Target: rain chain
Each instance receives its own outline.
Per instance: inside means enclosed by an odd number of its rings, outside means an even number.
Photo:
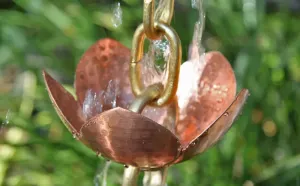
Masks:
[[[137,96],[148,97],[149,92],[145,91],[143,94],[142,92],[144,88],[141,79],[141,73],[138,67],[138,63],[144,55],[144,49],[143,51],[145,36],[150,40],[154,40],[159,39],[164,36],[167,38],[170,44],[170,52],[167,64],[168,74],[168,78],[165,87],[161,84],[157,84],[157,92],[156,97],[151,96],[152,99],[147,100],[148,104],[161,107],[171,103],[176,95],[182,55],[181,43],[179,37],[174,29],[170,25],[172,19],[174,8],[174,0],[168,0],[167,5],[159,18],[159,12],[155,12],[155,0],[145,1],[144,2],[144,10],[143,23],[137,28],[133,38],[132,50],[131,52],[130,75],[130,79],[133,93]],[[167,170],[166,161],[164,167],[154,171],[146,171],[144,178],[144,186],[164,186],[166,181]],[[124,173],[123,186],[136,186],[138,175],[140,167],[129,167]],[[144,105],[140,102],[136,103],[139,99],[137,99],[131,106],[130,110],[135,111],[139,110],[140,113],[142,111],[134,107],[139,108]],[[151,165],[153,162],[148,162],[148,169],[158,169],[157,165]],[[178,156],[181,149],[178,147]],[[158,89],[159,85],[163,88]],[[153,87],[149,86],[146,90]],[[158,140],[157,143],[161,143]]]
[[[143,23],[137,28],[133,38],[132,50],[130,50],[117,41],[107,38],[99,40],[86,51],[77,66],[75,80],[76,99],[45,71],[43,73],[44,79],[50,99],[59,116],[74,138],[78,140],[94,151],[97,155],[109,160],[125,165],[122,186],[136,186],[140,171],[145,171],[144,186],[165,186],[168,167],[187,160],[203,152],[216,143],[229,129],[239,114],[249,94],[248,90],[243,88],[236,97],[236,80],[230,64],[220,52],[209,52],[203,55],[193,52],[192,58],[181,65],[182,50],[180,40],[176,32],[170,25],[174,10],[174,0],[165,0],[165,8],[155,10],[154,0],[144,0],[144,8]],[[167,82],[160,82],[147,85],[143,84],[142,61],[144,54],[144,39],[157,40],[165,36],[170,43],[170,52],[167,64]]]

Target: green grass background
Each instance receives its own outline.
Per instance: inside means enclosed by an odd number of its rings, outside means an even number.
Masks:
[[[3,0],[0,5],[0,121],[2,128],[0,135],[0,185],[9,186],[84,186],[95,185],[94,176],[102,170],[105,160],[96,156],[93,152],[74,139],[61,122],[51,104],[42,79],[41,70],[46,69],[72,92],[75,67],[84,51],[98,39],[107,37],[114,38],[130,48],[133,33],[142,20],[142,0],[125,0],[120,2],[123,14],[121,26],[114,28],[112,21],[113,9],[117,1],[107,0]],[[168,186],[253,186],[300,186],[300,33],[300,12],[294,4],[284,3],[267,4],[264,0],[204,0],[206,7],[206,27],[203,38],[203,44],[207,51],[219,50],[229,59],[235,71],[239,90],[244,87],[249,89],[251,93],[242,115],[220,143],[203,154],[183,163],[170,168],[168,178]],[[183,61],[187,59],[188,46],[192,38],[194,25],[198,18],[198,11],[192,8],[189,0],[176,0],[176,8],[172,25],[178,33],[182,41],[183,51]],[[124,166],[113,163],[108,171],[107,186],[120,185]]]

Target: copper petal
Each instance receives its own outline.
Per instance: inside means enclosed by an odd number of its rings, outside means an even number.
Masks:
[[[177,138],[167,129],[153,121],[141,115],[118,107],[102,113],[92,118],[82,127],[81,132],[83,138],[86,139],[93,150],[114,161],[124,164],[139,167],[142,169],[149,169],[162,167],[176,159],[180,152],[180,144]]]
[[[105,91],[111,80],[118,84],[115,86],[116,98],[116,104],[115,106],[123,108],[128,108],[129,104],[133,101],[134,97],[132,93],[129,77],[130,50],[117,41],[107,38],[98,41],[85,52],[78,65],[76,70],[75,85],[77,97],[82,108],[88,90],[98,93],[101,91]],[[174,118],[176,118],[175,107],[175,103],[171,107],[155,108],[147,106],[143,111],[142,114],[160,124],[163,124],[174,131]],[[154,69],[149,69],[148,67],[147,72],[143,72],[143,76],[151,76],[150,79],[153,78],[153,82],[150,82],[151,84],[155,82],[155,75],[159,76],[153,73]],[[103,106],[102,112],[108,110],[114,107],[112,104],[106,104],[103,100],[99,100]],[[170,112],[172,116],[169,117]],[[144,61],[140,63],[146,63]],[[99,113],[95,113],[94,116]]]
[[[233,102],[223,115],[216,120],[210,127],[210,128],[206,130],[204,134],[201,135],[190,143],[187,148],[183,151],[183,155],[176,161],[177,163],[191,158],[192,157],[198,154],[203,152],[210,147],[216,143],[229,129],[232,125],[235,120],[243,107],[249,94],[249,92],[247,89],[243,89],[238,95],[234,102]]]
[[[203,57],[187,62],[182,65],[177,96],[180,110],[179,111],[180,115],[176,130],[182,144],[187,145],[194,139],[208,129],[215,120],[225,111],[235,98],[236,90],[236,80],[230,64],[222,54],[218,52],[209,52]]]
[[[100,40],[89,48],[82,57],[77,67],[76,71],[75,84],[76,92],[80,105],[82,106],[86,96],[87,91],[90,90],[97,93],[104,90],[108,87],[110,80],[114,80],[117,85],[118,90],[113,90],[117,92],[117,105],[121,107],[126,108],[133,99],[130,86],[129,75],[130,50],[117,41],[110,39],[104,39]],[[111,109],[113,105],[103,103],[103,111]]]
[[[43,71],[44,80],[48,91],[48,93],[53,104],[53,105],[61,119],[64,123],[65,125],[73,135],[79,134],[79,131],[83,124],[84,124],[84,120],[82,118],[82,113],[81,109],[78,104],[70,93],[67,91],[55,80],[45,71]]]

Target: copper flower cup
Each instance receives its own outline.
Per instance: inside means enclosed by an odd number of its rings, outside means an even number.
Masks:
[[[146,107],[146,112],[138,114],[126,109],[134,99],[131,89],[129,77],[130,50],[118,42],[111,39],[103,39],[94,44],[82,57],[76,71],[75,85],[77,100],[69,93],[55,80],[44,71],[44,78],[50,98],[57,112],[69,130],[75,137],[98,154],[116,162],[137,167],[144,170],[154,169],[181,162],[201,153],[217,142],[228,130],[240,112],[248,96],[248,90],[244,89],[236,96],[236,82],[233,70],[224,56],[218,52],[210,52],[205,55],[195,57],[182,65],[180,75],[177,97],[173,104],[163,108]],[[114,87],[115,100],[111,101],[108,94],[105,100],[101,99],[97,100],[101,103],[101,110],[91,110],[91,116],[83,112],[84,104],[88,91],[99,92],[108,89],[110,79],[118,83]],[[173,123],[177,124],[173,130],[166,126]]]

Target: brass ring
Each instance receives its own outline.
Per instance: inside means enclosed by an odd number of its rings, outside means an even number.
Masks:
[[[137,113],[141,113],[147,104],[159,97],[160,94],[163,89],[163,85],[161,83],[157,83],[149,86],[138,96],[136,98],[132,103],[129,108],[129,110],[130,110]]]
[[[182,51],[181,46],[181,42],[175,30],[166,24],[162,23],[155,22],[154,27],[158,30],[164,35],[165,35],[168,40],[170,44],[170,55],[167,64],[168,73],[168,77],[166,85],[164,90],[158,99],[151,104],[154,106],[162,106],[167,104],[171,102],[177,91],[179,74],[181,62]],[[144,54],[144,47],[145,31],[144,26],[142,23],[137,29],[134,35],[132,49],[131,53],[130,74],[130,79],[133,93],[137,96],[140,95],[144,88],[141,79],[141,75],[140,70],[137,63],[141,60]]]
[[[155,12],[155,0],[144,0],[144,10],[143,21],[145,33],[148,39],[155,40],[159,38],[162,34],[159,30],[156,29],[154,24],[156,21],[162,23],[164,23],[170,25],[172,18],[174,10],[174,0],[164,0],[159,6]]]

